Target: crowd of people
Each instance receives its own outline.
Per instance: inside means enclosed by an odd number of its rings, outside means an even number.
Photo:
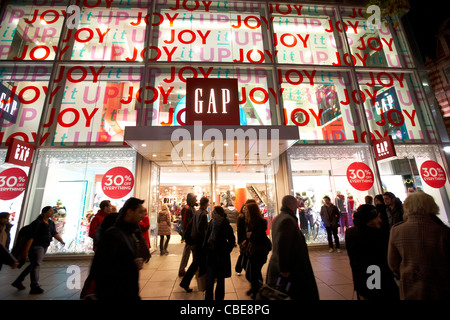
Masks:
[[[439,208],[432,196],[422,192],[409,193],[403,204],[392,192],[386,192],[382,195],[377,195],[373,200],[371,196],[366,197],[365,204],[359,206],[354,214],[354,227],[347,229],[345,235],[345,243],[352,271],[354,286],[358,299],[365,300],[405,300],[450,299],[450,229],[438,218]]]
[[[197,205],[197,196],[189,192],[186,198],[186,205],[180,210],[181,228],[180,232],[185,244],[179,267],[180,285],[187,293],[191,292],[190,283],[197,272],[199,289],[205,292],[205,300],[223,300],[225,296],[225,279],[232,276],[231,253],[236,245],[240,253],[233,269],[239,277],[244,273],[249,283],[248,295],[253,299],[260,299],[263,284],[286,294],[293,300],[319,300],[319,294],[304,235],[301,230],[297,214],[299,203],[296,197],[289,195],[283,197],[280,212],[273,220],[271,241],[267,235],[268,224],[255,200],[249,198],[241,208],[237,221],[237,239],[222,206],[210,206],[208,197],[202,197]],[[364,204],[359,206],[353,216],[354,226],[345,230],[345,243],[351,266],[355,291],[359,300],[371,300],[448,299],[450,295],[450,229],[438,218],[439,208],[431,196],[423,192],[409,193],[403,204],[391,191],[374,197],[367,196]],[[100,209],[91,222],[89,236],[93,239],[95,255],[81,294],[81,299],[116,300],[139,300],[139,271],[151,258],[148,234],[149,224],[148,214],[143,200],[132,197],[127,200],[117,213],[109,200],[100,202]],[[21,229],[12,252],[8,252],[9,242],[9,213],[0,213],[0,265],[7,264],[14,268],[23,265],[27,255],[30,263],[11,285],[24,291],[23,279],[30,273],[31,285],[30,295],[44,292],[39,285],[39,269],[47,249],[53,237],[65,245],[52,220],[53,209],[45,206],[36,220]],[[325,196],[320,214],[326,230],[331,253],[334,239],[336,251],[340,252],[339,238],[337,234],[339,211],[331,202],[330,197]],[[166,255],[172,230],[170,209],[164,204],[157,216],[161,255]],[[265,282],[261,270],[268,260],[268,267]],[[185,272],[191,252],[194,258]],[[207,208],[211,209],[209,221]]]

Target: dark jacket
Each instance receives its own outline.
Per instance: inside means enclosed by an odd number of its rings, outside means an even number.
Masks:
[[[237,243],[240,244],[244,241],[246,240],[246,231],[247,233],[246,227],[246,223],[245,216],[238,216],[237,223]]]
[[[51,244],[52,239],[57,233],[55,224],[52,220],[48,219],[48,224],[44,222],[40,215],[39,217],[30,224],[30,234],[32,234],[33,240],[32,246],[38,246],[47,247]]]
[[[266,233],[267,227],[267,221],[261,217],[255,221],[253,226],[249,226],[249,232],[251,232],[251,235],[249,239],[249,256],[258,256],[266,260],[267,256],[271,249],[270,238],[269,240]]]
[[[345,235],[345,243],[351,266],[355,291],[361,296],[370,300],[399,300],[399,290],[394,280],[394,276],[389,267],[387,261],[389,234],[388,229],[377,229],[364,225],[362,226],[357,226],[347,229]],[[380,276],[380,287],[369,288],[367,283],[371,284],[376,283],[375,278],[378,273]],[[369,269],[370,265],[379,267],[379,273],[377,268],[376,270]]]
[[[229,222],[226,218],[221,217],[210,221],[205,239],[204,249],[206,254],[206,262],[207,268],[213,270],[212,275],[216,278],[226,278],[231,277],[231,261],[230,254],[234,247],[235,243],[235,238],[233,230]]]
[[[195,246],[201,247],[203,245],[206,234],[208,227],[208,220],[207,216],[208,212],[204,209],[201,208],[195,212],[192,219],[193,219],[192,223],[191,236],[193,238]]]
[[[383,228],[385,228],[389,229],[389,223],[386,211],[387,207],[385,204],[377,204],[375,206],[380,215],[381,221],[382,219],[382,224]]]
[[[272,230],[272,237],[273,249],[267,272],[267,284],[274,287],[279,277],[281,272],[290,272],[290,276],[288,280],[291,282],[291,288],[288,293],[292,299],[311,300],[319,300],[319,294],[313,271],[310,261],[307,246],[303,235],[298,226],[298,220],[293,212],[289,208],[283,207],[280,214],[274,220]]]
[[[396,224],[403,221],[403,213],[404,215],[403,205],[400,199],[396,197],[395,201],[395,205],[393,210],[388,205],[386,209],[386,213],[388,218],[389,226],[391,227]]]
[[[139,300],[139,270],[134,260],[139,257],[137,244],[137,240],[145,242],[139,230],[138,225],[126,223],[120,217],[114,225],[104,232],[98,243],[97,250],[95,254],[91,268],[90,275],[95,282],[96,291],[96,295],[99,300]]]
[[[328,208],[325,204],[321,208],[320,215],[324,224],[325,228],[326,227],[338,228],[339,226],[340,213],[338,209],[335,205],[331,204]]]

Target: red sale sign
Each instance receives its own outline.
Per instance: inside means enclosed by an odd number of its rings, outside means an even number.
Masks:
[[[355,162],[350,165],[347,170],[347,178],[352,187],[360,191],[365,191],[369,190],[372,186],[374,182],[374,175],[370,167],[364,163],[360,162]]]
[[[11,168],[7,169],[0,173],[0,200],[10,200],[14,199],[24,192],[27,178],[26,172],[19,168]]]
[[[128,169],[124,167],[115,167],[106,172],[102,179],[102,189],[105,195],[113,199],[119,199],[124,197],[130,193],[133,188],[134,184],[134,178],[132,172]]]
[[[428,160],[423,163],[420,168],[420,173],[423,180],[426,184],[434,188],[440,188],[444,186],[446,182],[446,175],[444,170],[438,163],[434,161]]]

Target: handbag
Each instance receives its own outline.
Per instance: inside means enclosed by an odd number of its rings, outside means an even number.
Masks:
[[[263,284],[259,290],[256,296],[256,300],[292,300],[288,294],[287,292],[289,291],[291,284],[291,282],[289,282],[283,283],[285,278],[284,278],[280,276],[277,280],[275,287],[270,286],[267,284]],[[282,289],[280,288],[285,287]]]
[[[196,275],[198,291],[203,292],[206,290],[207,276],[207,275],[205,272],[203,275],[199,276],[197,270]]]

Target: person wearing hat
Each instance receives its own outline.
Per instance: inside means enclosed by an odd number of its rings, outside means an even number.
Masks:
[[[394,276],[389,267],[387,261],[387,257],[389,238],[389,232],[384,228],[382,228],[382,221],[379,213],[373,205],[363,204],[357,210],[354,214],[354,226],[346,230],[345,237],[346,248],[350,261],[355,291],[359,300],[399,300],[399,294],[398,287],[394,280]]]

